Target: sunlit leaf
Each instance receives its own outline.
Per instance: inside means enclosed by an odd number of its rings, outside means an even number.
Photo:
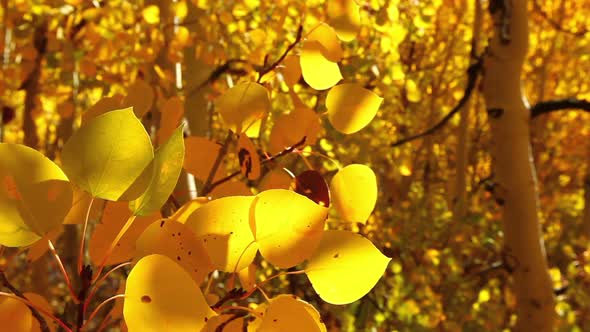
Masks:
[[[317,41],[321,46],[321,51],[323,56],[328,60],[332,62],[338,62],[342,59],[343,53],[340,43],[335,31],[332,27],[327,24],[322,22],[318,26],[314,27],[307,37],[307,41]]]
[[[327,208],[320,206],[306,197],[289,190],[276,189],[262,192],[256,196],[254,208],[254,222],[252,226],[252,230],[259,245],[262,256],[275,266],[282,268],[288,268],[296,265],[311,256],[320,243],[327,214]]]
[[[283,66],[281,70],[285,82],[288,86],[292,86],[298,83],[302,75],[299,56],[292,55],[288,55],[283,62]]]
[[[159,254],[164,255],[171,259],[184,268],[186,272],[190,274],[194,281],[199,284],[204,280],[206,275],[213,270],[213,266],[204,246],[201,240],[197,238],[189,227],[178,222],[166,220],[158,220],[148,226],[137,240],[136,244],[137,250],[135,255],[136,259],[152,254]]]
[[[365,165],[359,164],[351,164],[340,170],[332,179],[330,186],[332,195],[332,199],[334,206],[344,221],[353,222],[365,223],[372,212],[376,203],[378,190],[376,177],[372,169]]]
[[[339,131],[346,134],[351,134],[360,130],[370,123],[376,114],[383,99],[372,92],[355,83],[349,83],[345,84],[341,84],[331,89],[328,93],[326,100],[326,107],[328,111],[328,118],[333,127]]]
[[[83,224],[85,220],[92,197],[89,193],[84,191],[77,186],[73,186],[73,195],[72,206],[65,218],[63,224]],[[94,198],[89,216],[89,220],[97,219],[104,205],[104,201],[100,199],[95,199]]]
[[[74,133],[64,146],[62,154],[63,169],[73,182],[96,197],[114,201],[119,199],[131,186],[153,159],[153,148],[149,137],[143,126],[135,116],[131,109],[123,109],[102,114]]]
[[[123,101],[121,108],[125,108],[132,107],[135,114],[139,119],[149,110],[152,105],[154,98],[154,94],[153,90],[145,81],[141,80],[137,80],[127,89],[127,95]]]
[[[130,208],[134,211],[134,215],[143,216],[149,215],[159,210],[166,201],[175,188],[177,182],[183,165],[184,152],[183,128],[181,125],[163,145],[158,148],[153,159],[152,176],[151,182],[146,190],[137,200],[130,202]]]
[[[204,182],[211,171],[219,153],[221,146],[203,137],[191,136],[185,139],[185,151],[184,168],[196,178]],[[221,177],[221,168],[219,168],[214,178],[215,181]]]
[[[361,298],[371,290],[383,274],[390,259],[382,254],[369,240],[358,234],[346,231],[334,231],[325,232],[319,247],[313,256],[309,260],[305,271],[314,289],[323,300],[332,304],[346,304],[351,303]]]
[[[0,322],[2,322],[2,331],[29,332],[32,328],[34,319],[30,310],[23,302],[16,299],[2,296],[0,296]]]
[[[318,41],[308,41],[304,43],[301,51],[300,62],[303,77],[306,83],[316,90],[324,90],[330,88],[340,81],[343,78],[338,65],[336,62],[329,61],[321,52],[325,49]]]
[[[248,136],[242,133],[239,137],[238,142],[238,148],[237,153],[240,165],[241,172],[247,179],[252,180],[256,180],[260,175],[261,170],[260,167],[260,159],[256,148]]]
[[[188,201],[177,210],[176,210],[174,214],[167,219],[170,221],[175,221],[184,224],[190,215],[197,209],[208,202],[208,199],[201,197],[196,199]]]
[[[254,123],[265,116],[270,109],[270,101],[267,89],[263,86],[257,83],[251,82],[237,84],[216,100],[216,109],[219,113],[225,125],[230,129],[236,133],[240,133],[244,131]]]
[[[28,262],[34,262],[45,254],[49,249],[47,240],[51,240],[54,244],[58,238],[62,235],[64,229],[61,227],[56,229],[49,232],[44,236],[28,248],[27,257]]]
[[[72,204],[72,188],[65,174],[57,165],[37,151],[23,145],[0,143],[0,206],[0,244],[14,247],[30,245],[49,232],[59,227],[62,223]]]
[[[310,304],[292,295],[279,295],[269,301],[269,304],[263,317],[262,322],[257,331],[264,332],[297,332],[301,331],[312,332],[326,332],[327,330],[317,310]]]
[[[361,24],[359,8],[355,0],[328,0],[328,15],[330,24],[334,27],[339,38],[343,41],[347,42],[353,40],[359,32]],[[390,7],[394,7],[396,5],[390,5]]]
[[[198,331],[203,328],[207,320],[216,315],[209,307],[199,287],[185,270],[166,256],[156,254],[144,257],[134,266],[127,279],[125,292],[124,309],[123,309],[125,321],[130,331],[154,332],[159,331],[191,332]]]
[[[93,263],[97,265],[101,263],[105,255],[111,244],[123,226],[132,214],[126,202],[108,202],[102,215],[101,223],[96,225],[89,242],[89,252]],[[120,263],[131,259],[134,255],[136,251],[136,240],[149,225],[161,217],[159,211],[150,216],[136,218],[120,240],[114,248],[106,263],[108,265]]]
[[[247,267],[253,261],[258,249],[251,231],[249,222],[250,218],[250,208],[255,196],[231,196],[214,200],[197,209],[188,219],[186,223],[203,242],[216,269],[228,272],[235,272]]]

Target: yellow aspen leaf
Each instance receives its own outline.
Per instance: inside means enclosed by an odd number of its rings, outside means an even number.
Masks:
[[[328,0],[328,15],[330,24],[334,27],[336,33],[341,40],[347,42],[351,41],[355,38],[359,31],[361,26],[360,9],[355,0]],[[396,7],[392,5],[388,7]]]
[[[240,279],[241,288],[247,291],[251,291],[255,287],[256,283],[256,272],[257,266],[253,263],[248,266],[248,267],[241,270],[238,273],[239,281]]]
[[[125,321],[130,331],[155,332],[165,331],[186,332],[200,331],[204,327],[207,320],[216,315],[209,307],[199,287],[185,270],[166,256],[154,254],[142,258],[134,267],[127,278],[123,311]]]
[[[150,183],[144,193],[138,198],[130,203],[130,208],[135,215],[142,216],[150,215],[160,209],[168,199],[175,187],[179,177],[183,165],[184,153],[183,126],[180,126],[165,143],[156,150],[154,158],[152,162],[152,175]]]
[[[158,24],[160,20],[160,11],[158,6],[156,5],[149,5],[142,10],[142,16],[146,23],[153,25]]]
[[[154,222],[148,226],[137,240],[137,251],[135,257],[136,260],[142,257],[152,254],[158,254],[166,256],[171,259],[184,268],[197,284],[203,282],[207,274],[213,270],[213,266],[206,250],[201,240],[197,238],[189,227],[184,224],[177,222],[163,219]]]
[[[211,192],[209,196],[215,199],[230,196],[248,196],[253,194],[250,188],[242,181],[229,181],[215,187]]]
[[[212,169],[221,147],[220,145],[203,137],[193,136],[185,138],[185,152],[184,167],[186,171],[190,173],[198,179],[204,182],[207,178]],[[221,177],[221,167],[219,167],[213,179],[216,180]]]
[[[321,52],[324,57],[328,60],[332,62],[338,62],[342,59],[343,53],[338,37],[335,31],[332,27],[325,23],[322,22],[314,28],[312,30],[308,35],[307,38],[308,41],[317,41],[321,46]]]
[[[295,192],[307,197],[316,203],[322,206],[329,207],[330,205],[330,193],[329,188],[323,176],[318,171],[312,170],[308,170],[301,173],[294,178],[291,187]]]
[[[310,258],[305,271],[316,293],[325,301],[332,304],[347,304],[356,301],[368,293],[378,281],[383,274],[388,264],[391,259],[383,255],[369,240],[358,234],[346,231],[329,230],[325,232],[319,247],[314,256]]]
[[[416,82],[414,80],[407,78],[405,86],[407,99],[411,102],[419,102],[421,99],[421,93],[417,86]]]
[[[270,142],[269,147],[270,152],[274,154],[279,152],[301,141],[304,137],[306,138],[305,145],[314,145],[321,129],[321,121],[318,115],[309,108],[303,107],[297,108],[288,114],[282,115],[276,119],[269,138]]]
[[[272,189],[289,189],[292,181],[292,177],[284,169],[278,168],[280,169],[274,169],[269,172],[265,175],[261,181],[259,186],[260,192]]]
[[[282,75],[286,84],[291,87],[298,83],[302,75],[300,63],[299,56],[292,55],[288,55],[283,61],[283,65],[281,69]]]
[[[257,331],[262,332],[297,332],[301,331],[312,332],[327,332],[325,324],[321,321],[320,313],[310,304],[292,295],[283,294],[271,299]]]
[[[324,49],[320,43],[316,41],[308,41],[304,43],[301,51],[300,62],[303,77],[306,83],[316,90],[323,90],[331,88],[343,78],[337,63],[330,61],[323,56],[322,51]]]
[[[72,182],[95,197],[116,201],[130,188],[150,163],[154,155],[150,138],[140,121],[136,117],[130,108],[108,112],[97,117],[73,134],[64,146],[62,154],[63,169],[70,178]],[[143,191],[138,191],[136,196],[129,199],[136,199]]]
[[[126,202],[107,202],[101,220],[102,223],[96,225],[89,242],[89,252],[92,262],[96,265],[100,264],[111,244],[123,226],[132,214]],[[136,249],[136,242],[138,238],[149,225],[161,218],[159,211],[148,217],[139,217],[135,219],[130,227],[116,245],[106,262],[107,265],[117,264],[131,259],[135,255]]]
[[[241,173],[249,180],[257,180],[260,176],[261,169],[260,164],[260,158],[258,154],[257,149],[248,136],[243,133],[239,135],[238,142],[237,153],[239,161]]]
[[[197,209],[208,202],[208,199],[201,197],[200,198],[194,199],[187,202],[178,209],[173,215],[168,218],[169,221],[175,221],[184,224],[190,215]]]
[[[120,109],[122,98],[119,96],[114,96],[112,97],[106,97],[101,99],[95,104],[89,108],[89,109],[82,113],[82,125],[84,125],[94,118],[100,115],[111,111]]]
[[[365,165],[359,164],[351,164],[338,171],[338,172],[332,179],[330,186],[333,204],[341,218],[345,221],[350,222],[356,222],[364,224],[374,209],[377,199],[378,190],[376,177],[372,169]]]
[[[219,331],[228,332],[242,332],[243,330],[244,318],[236,319],[235,320],[235,316],[230,314],[222,314],[224,315],[215,316],[208,320],[205,326],[200,332],[215,332]]]
[[[228,128],[237,133],[241,133],[252,126],[255,122],[259,122],[267,113],[270,109],[270,101],[267,89],[263,86],[254,82],[244,82],[236,85],[223,94],[216,102],[216,108],[220,115],[224,123]]]
[[[188,218],[186,225],[190,227],[198,238],[201,238],[216,269],[226,272],[235,272],[247,267],[253,260],[259,248],[254,241],[254,237],[250,229],[250,208],[255,196],[231,196],[214,200],[200,207]]]
[[[142,118],[147,112],[151,107],[154,100],[154,92],[151,86],[149,86],[145,81],[137,79],[127,90],[127,95],[122,103],[122,108],[132,107],[135,114],[138,118]]]
[[[31,331],[35,318],[33,318],[31,311],[22,301],[12,298],[0,296],[0,322],[2,322],[2,328],[4,331],[25,332]]]
[[[262,192],[256,196],[254,204],[254,222],[251,227],[260,248],[260,252],[264,258],[277,267],[284,268],[295,266],[311,256],[319,244],[322,236],[328,209],[317,204],[306,197],[292,191],[280,189],[275,189]]]
[[[73,186],[73,195],[72,206],[65,218],[62,224],[83,224],[85,220],[89,205],[93,197],[88,193],[76,186]],[[102,210],[104,205],[104,201],[100,199],[94,199],[89,216],[89,220],[97,219]]]
[[[53,312],[53,308],[49,302],[42,296],[36,293],[26,292],[22,294],[30,301],[38,307],[43,309],[50,313]],[[50,331],[52,332],[56,331],[57,327],[57,323],[52,319],[46,315],[40,312],[40,314],[45,320]],[[30,332],[41,332],[40,324],[37,319],[33,318],[32,322],[32,326]]]
[[[328,111],[328,118],[333,127],[340,132],[347,134],[352,134],[362,129],[372,121],[376,114],[383,99],[371,91],[364,88],[358,84],[351,83],[337,85],[329,91],[326,100],[326,107]]]
[[[160,111],[161,115],[160,120],[160,127],[158,131],[158,141],[160,144],[166,141],[172,134],[180,124],[182,120],[184,113],[184,103],[179,97],[175,96],[165,101]]]
[[[30,245],[52,230],[59,228],[71,207],[73,192],[71,185],[63,171],[54,163],[39,152],[23,145],[7,143],[0,143],[0,206],[0,244],[6,246],[17,247]]]

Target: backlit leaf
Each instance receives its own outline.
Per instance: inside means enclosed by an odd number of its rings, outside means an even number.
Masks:
[[[318,135],[321,129],[321,121],[318,115],[307,107],[301,108],[297,108],[288,114],[282,115],[276,119],[270,135],[270,145],[269,149],[272,154],[277,153],[301,141],[305,136],[305,145],[313,145],[317,140]]]
[[[64,146],[62,154],[63,169],[73,182],[96,197],[114,201],[118,200],[131,186],[153,159],[153,148],[149,137],[143,126],[135,116],[131,109],[123,109],[102,114],[74,133]]]
[[[198,238],[202,240],[215,268],[227,272],[235,272],[247,267],[253,260],[258,249],[250,228],[250,208],[255,196],[231,196],[214,200],[200,207],[188,218],[186,225],[190,227]]]
[[[317,247],[322,236],[327,213],[327,208],[320,206],[306,197],[289,190],[275,189],[262,192],[256,196],[254,208],[254,222],[252,229],[263,257],[277,267],[284,268],[295,266],[311,256]]]
[[[16,299],[2,296],[0,296],[0,322],[2,322],[2,331],[29,332],[33,326],[33,321],[34,319],[30,310],[23,302]]]
[[[333,127],[339,131],[346,134],[351,134],[360,130],[370,123],[376,114],[383,99],[372,92],[355,83],[348,83],[338,85],[329,91],[326,100],[326,107],[328,111],[328,118]]]
[[[264,315],[258,331],[263,332],[297,332],[301,331],[312,332],[325,332],[327,330],[317,310],[310,304],[291,295],[279,295],[269,301],[269,304]]]
[[[130,208],[134,211],[134,215],[143,216],[149,215],[159,210],[166,201],[175,188],[177,182],[183,165],[184,152],[183,128],[181,125],[164,144],[157,149],[155,156],[152,162],[152,179],[146,191],[137,200],[130,202]]]
[[[369,240],[358,234],[346,231],[338,231],[334,230],[325,232],[319,247],[312,258],[311,257],[305,270],[307,275],[311,282],[314,289],[323,300],[332,304],[347,304],[358,300],[371,290],[383,274],[390,260],[379,251]]]
[[[209,318],[216,315],[209,307],[199,287],[185,270],[166,256],[156,254],[144,257],[135,265],[127,278],[123,313],[125,321],[130,331],[154,332],[159,331],[192,332],[201,330]]]
[[[122,97],[118,95],[111,97],[105,97],[101,99],[95,104],[89,108],[89,109],[82,113],[82,125],[86,124],[92,119],[102,114],[112,111],[120,109]]]
[[[248,266],[248,267],[243,269],[238,272],[238,276],[240,281],[241,288],[247,291],[251,290],[255,287],[256,283],[256,272],[257,266],[253,263]]]
[[[216,108],[220,115],[225,125],[235,133],[240,133],[244,131],[254,123],[258,121],[265,116],[270,109],[270,101],[267,89],[263,86],[257,83],[251,82],[237,84],[216,100]]]
[[[190,215],[197,209],[209,201],[207,198],[201,197],[196,199],[188,201],[177,210],[173,215],[168,218],[169,221],[175,221],[184,224]]]
[[[376,177],[372,169],[365,165],[359,164],[351,164],[340,170],[332,179],[330,186],[332,195],[332,199],[334,206],[344,221],[353,222],[365,223],[372,212],[376,203],[378,190]]]
[[[30,245],[49,232],[59,227],[62,223],[72,204],[72,188],[65,174],[57,165],[37,151],[23,145],[0,143],[0,206],[0,244],[13,247]]]
[[[221,145],[202,137],[190,136],[185,139],[185,151],[184,168],[196,178],[204,182],[207,178],[214,164],[219,152]],[[215,181],[221,177],[221,168],[219,168],[214,178]]]
[[[136,244],[137,250],[135,255],[136,259],[152,254],[159,254],[164,255],[171,259],[184,268],[186,272],[190,274],[194,281],[199,284],[203,281],[208,273],[213,270],[213,266],[204,246],[201,240],[197,238],[189,227],[181,223],[168,220],[158,220],[148,226],[137,240]]]
[[[161,116],[160,121],[160,127],[158,131],[158,142],[161,143],[165,142],[173,133],[180,124],[182,117],[184,113],[184,104],[180,98],[175,96],[165,101],[160,111]]]
[[[92,197],[89,193],[84,191],[77,186],[73,186],[73,195],[72,206],[65,218],[63,224],[83,224],[86,218],[86,214],[88,213],[88,208],[91,201]],[[97,219],[99,215],[102,210],[104,205],[104,201],[100,199],[94,199],[91,209],[89,217],[90,220]]]
[[[359,32],[361,24],[359,8],[355,0],[328,0],[328,15],[330,24],[334,27],[339,38],[343,41],[348,42],[353,40]]]
[[[335,31],[332,27],[327,24],[322,22],[311,31],[307,37],[307,41],[317,41],[321,46],[321,51],[323,56],[328,60],[332,62],[338,62],[342,59],[343,51],[340,44],[340,41],[337,36]]]
[[[302,74],[301,71],[300,60],[298,56],[292,55],[288,55],[283,62],[283,66],[281,70],[285,82],[288,86],[292,86],[299,82]]]
[[[142,118],[145,114],[151,107],[154,99],[154,94],[153,90],[145,81],[141,80],[137,80],[127,89],[127,95],[123,101],[121,108],[125,108],[132,107],[135,114],[138,118]]]
[[[323,90],[331,88],[343,78],[337,63],[326,59],[322,52],[324,48],[318,41],[308,41],[304,43],[301,51],[300,62],[303,77],[306,83],[316,90]]]

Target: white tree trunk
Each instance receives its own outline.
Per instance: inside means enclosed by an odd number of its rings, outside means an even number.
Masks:
[[[496,27],[495,35],[491,42],[489,52],[485,61],[483,87],[494,143],[492,150],[495,170],[496,184],[494,192],[496,200],[503,208],[504,250],[504,262],[514,279],[514,289],[517,300],[517,312],[518,318],[515,331],[553,331],[555,319],[553,290],[548,268],[538,215],[538,199],[535,169],[530,147],[529,128],[529,112],[521,88],[520,76],[528,45],[528,34],[526,0],[497,0],[489,3],[501,7],[493,13]],[[503,9],[502,4],[508,4],[510,8]]]

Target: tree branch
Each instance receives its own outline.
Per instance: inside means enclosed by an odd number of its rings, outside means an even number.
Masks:
[[[477,79],[482,68],[483,64],[483,57],[479,57],[477,61],[468,67],[467,72],[468,77],[463,96],[451,111],[444,116],[439,122],[432,127],[421,133],[401,139],[391,144],[391,147],[396,147],[432,134],[444,127],[444,126],[466,103],[469,99],[476,85]]]
[[[548,13],[543,10],[537,0],[533,0],[533,7],[536,13],[537,13],[556,30],[562,32],[567,33],[573,35],[577,37],[583,37],[587,32],[588,34],[588,29],[583,29],[579,31],[573,31],[565,28],[559,23],[551,18]]]
[[[248,64],[248,61],[241,59],[229,59],[224,63],[215,68],[205,80],[186,94],[190,96],[196,93],[201,89],[217,80],[220,76],[227,72],[242,75],[246,72],[242,69],[238,69],[234,68],[234,64]]]
[[[302,38],[303,27],[301,24],[298,29],[296,38],[294,42],[290,44],[280,57],[275,62],[268,66],[266,66],[259,70],[259,76],[257,82],[260,82],[263,76],[275,69],[285,58],[294,47],[300,42]]]
[[[530,115],[532,119],[540,115],[556,111],[571,109],[575,109],[582,110],[586,112],[590,112],[590,101],[584,100],[582,99],[570,98],[563,99],[546,101],[539,102],[530,108]]]
[[[25,295],[11,284],[7,278],[3,270],[0,270],[0,282],[3,286],[11,291],[15,295],[26,300],[28,300]],[[37,309],[31,306],[28,306],[34,318],[39,322],[40,330],[43,332],[50,332],[46,321],[41,315]]]
[[[225,140],[222,146],[219,151],[216,159],[203,186],[202,190],[204,195],[210,192],[213,188],[212,183],[215,175],[221,163],[227,152],[229,144],[230,144],[233,136],[232,130],[229,130]]]

